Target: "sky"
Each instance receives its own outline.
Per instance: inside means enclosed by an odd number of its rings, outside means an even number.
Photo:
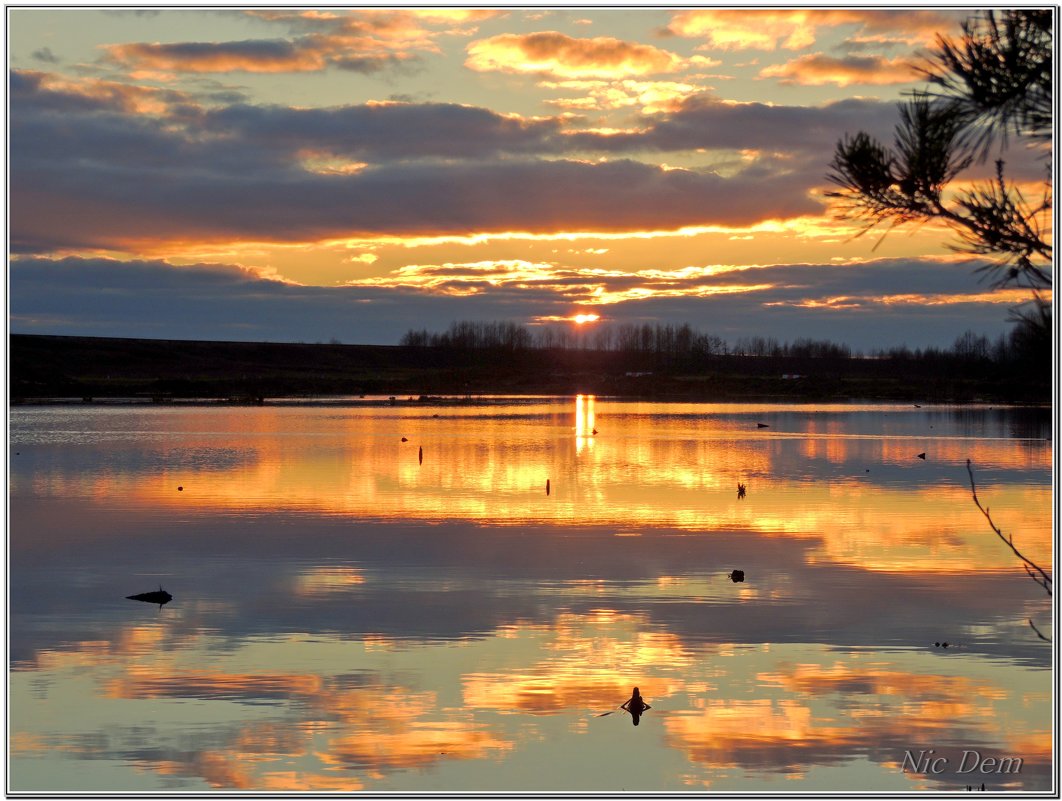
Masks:
[[[593,8],[151,9],[38,8],[8,7],[8,299],[10,332],[189,339],[395,344],[408,329],[442,330],[455,320],[510,320],[531,326],[572,325],[575,315],[597,315],[595,323],[683,323],[731,341],[750,336],[829,339],[861,348],[949,345],[966,330],[997,336],[1024,292],[992,289],[948,229],[933,223],[865,233],[830,202],[827,175],[837,140],[861,130],[890,142],[903,95],[924,85],[916,70],[939,34],[955,36],[968,12],[945,8],[717,9]],[[1044,167],[1013,141],[1006,155],[1010,175],[1035,187]],[[977,167],[961,177],[966,182],[988,174]]]

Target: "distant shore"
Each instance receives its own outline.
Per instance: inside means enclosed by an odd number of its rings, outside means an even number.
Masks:
[[[120,402],[131,403],[206,402],[259,403],[275,398],[293,402],[310,398],[377,396],[384,403],[457,403],[482,395],[565,395],[583,393],[667,400],[817,402],[856,400],[1046,404],[1051,402],[1050,364],[1041,371],[1001,367],[986,361],[953,361],[725,356],[680,359],[576,349],[481,350],[404,346],[157,340],[11,334],[9,338],[9,401],[13,404],[44,402]]]

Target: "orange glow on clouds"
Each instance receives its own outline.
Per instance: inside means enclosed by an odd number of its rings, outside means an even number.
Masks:
[[[563,98],[545,101],[550,104],[564,108],[606,110],[637,107],[645,114],[656,114],[675,111],[680,108],[683,101],[690,96],[704,90],[692,82],[671,81],[625,80],[585,80],[541,81],[538,86],[548,89],[579,94],[574,98]],[[602,128],[591,129],[581,128],[579,133],[591,130],[600,133]],[[632,129],[624,132],[633,133],[638,132]]]
[[[953,18],[939,11],[905,11],[891,13],[868,9],[701,9],[681,12],[675,15],[667,29],[672,33],[683,37],[704,38],[711,47],[727,50],[755,49],[769,51],[780,49],[797,50],[814,45],[819,29],[848,25],[857,26],[863,41],[894,40],[925,44],[932,43],[937,33],[958,27]]]
[[[760,71],[760,76],[780,78],[781,82],[809,86],[818,86],[830,84],[842,87],[853,85],[883,85],[912,82],[920,79],[920,74],[912,63],[905,58],[885,59],[877,56],[837,58],[817,53],[803,56],[783,64],[769,66]]]
[[[687,65],[706,66],[717,62],[698,56],[686,60],[673,53],[648,45],[624,41],[609,37],[575,38],[553,30],[528,34],[503,34],[469,44],[466,66],[478,72],[492,71],[551,74],[563,78],[622,78],[677,71]]]

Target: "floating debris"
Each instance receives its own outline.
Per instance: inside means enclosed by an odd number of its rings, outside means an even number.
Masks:
[[[424,448],[420,447],[418,453],[418,460],[421,465],[423,462],[423,449]]]
[[[547,479],[546,484],[546,493],[548,497],[550,494],[550,481],[551,480]]]
[[[764,428],[769,427],[769,424],[759,423],[757,423],[757,428]]]
[[[160,584],[159,590],[127,596],[126,599],[150,603],[157,603],[160,607],[172,600],[172,595],[163,589]]]
[[[733,570],[728,576],[732,582],[737,583],[744,582],[745,575],[743,570]]]
[[[404,443],[409,441],[408,440],[406,437],[402,437],[400,441]]]

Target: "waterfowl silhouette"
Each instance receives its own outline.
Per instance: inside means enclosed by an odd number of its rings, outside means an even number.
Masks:
[[[926,459],[926,454],[927,453],[924,452],[917,454],[917,458],[924,460]]]
[[[737,488],[737,495],[738,499],[743,499],[746,495],[746,485],[742,483],[738,483]]]
[[[739,583],[744,581],[744,570],[734,570],[727,575],[733,583]]]
[[[757,423],[757,428],[764,428],[769,427],[769,424],[759,423]]]
[[[639,725],[641,714],[652,707],[644,701],[646,700],[640,695],[639,687],[634,687],[632,697],[622,704],[620,708],[628,712],[632,715],[632,722],[635,726]]]

